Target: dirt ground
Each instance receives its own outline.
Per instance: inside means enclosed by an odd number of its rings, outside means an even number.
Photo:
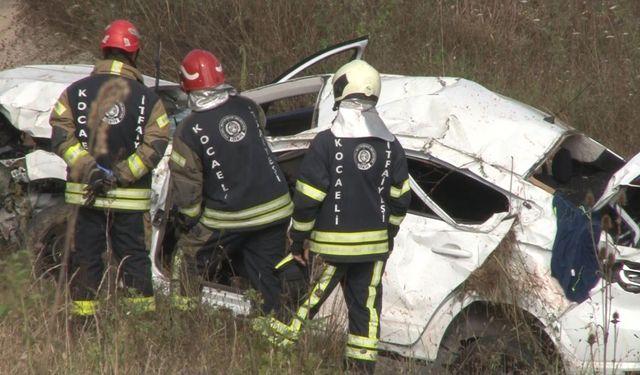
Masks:
[[[28,64],[57,64],[84,63],[91,64],[95,61],[90,51],[81,51],[59,33],[51,33],[41,24],[31,19],[27,20],[27,16],[21,7],[20,0],[0,0],[0,70]]]

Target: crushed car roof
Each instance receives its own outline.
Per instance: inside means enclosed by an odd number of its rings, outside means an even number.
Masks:
[[[0,72],[0,110],[16,128],[24,131],[28,129],[28,133],[35,137],[49,138],[51,134],[51,128],[48,123],[50,110],[61,93],[70,84],[89,75],[93,69],[93,65],[30,65],[7,70]],[[148,86],[153,86],[155,82],[154,77],[144,76],[144,83]],[[175,86],[176,84],[170,81],[160,80],[159,84],[163,86],[168,85]]]
[[[377,109],[382,118],[393,133],[398,135],[405,148],[428,151],[435,143],[450,148],[523,176],[527,175],[533,166],[554,147],[556,143],[570,128],[563,124],[546,121],[547,114],[513,99],[497,94],[474,82],[458,78],[391,76],[386,74],[382,78],[382,89]],[[327,85],[321,94],[317,128],[310,132],[315,132],[328,128],[335,116],[331,84]]]

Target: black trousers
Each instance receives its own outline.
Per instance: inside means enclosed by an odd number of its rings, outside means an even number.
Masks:
[[[380,260],[371,262],[357,263],[324,263],[321,267],[320,274],[306,299],[299,308],[290,326],[294,334],[301,328],[302,321],[312,318],[337,285],[341,285],[348,311],[348,336],[345,354],[347,361],[357,367],[362,367],[365,372],[372,372],[377,358],[378,341],[380,332],[379,321],[382,305],[382,285],[381,280],[385,267],[386,261]]]
[[[222,252],[231,255],[241,252],[243,261],[242,274],[248,278],[253,288],[259,291],[263,297],[262,311],[266,313],[273,311],[278,312],[280,308],[280,282],[274,271],[274,267],[284,256],[288,223],[280,223],[259,230],[238,232],[230,231],[222,231],[210,228],[199,223],[179,238],[177,245],[177,251],[173,265],[174,274],[172,282],[179,285],[172,288],[174,292],[186,297],[199,297],[202,286],[201,282],[210,272],[210,265],[215,257],[219,257]]]
[[[121,271],[123,283],[127,289],[131,289],[138,295],[145,297],[153,297],[153,288],[151,274],[151,263],[146,245],[145,238],[144,212],[117,212],[81,207],[78,210],[75,231],[75,250],[71,255],[71,271],[73,276],[71,280],[72,299],[76,301],[87,300],[94,300],[103,275],[104,268],[102,254],[106,249],[108,237],[114,255]]]

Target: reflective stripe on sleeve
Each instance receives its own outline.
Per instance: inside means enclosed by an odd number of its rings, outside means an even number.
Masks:
[[[391,186],[390,191],[390,196],[393,198],[399,198],[410,190],[410,186],[409,179],[406,179],[403,183],[401,187],[399,187]]]
[[[405,217],[405,215],[399,216],[394,215],[390,215],[389,219],[389,223],[394,225],[398,226],[401,224]]]
[[[167,114],[164,114],[160,116],[156,121],[159,127],[159,128],[163,128],[167,125],[169,124],[169,120]]]
[[[202,203],[198,202],[197,203],[190,207],[182,208],[179,209],[179,212],[183,214],[192,218],[194,218],[200,215],[201,211],[201,204]]]
[[[300,180],[296,180],[296,190],[308,197],[317,201],[322,202],[326,196],[326,193],[311,185],[304,182]]]
[[[129,168],[135,178],[137,179],[143,176],[148,172],[148,168],[145,165],[140,157],[135,153],[127,158]]]
[[[386,241],[388,238],[388,232],[385,228],[385,230],[354,232],[332,232],[314,231],[311,235],[311,239],[317,242],[343,243],[352,243],[373,242]]]
[[[301,231],[308,231],[312,230],[315,224],[315,220],[314,220],[307,222],[303,222],[292,219],[292,226],[294,230]]]
[[[54,110],[58,116],[60,116],[65,113],[67,109],[60,101],[56,101],[55,105],[54,106]]]
[[[87,150],[85,150],[79,142],[66,149],[66,150],[63,154],[63,158],[69,167],[73,167],[78,159],[89,154]]]

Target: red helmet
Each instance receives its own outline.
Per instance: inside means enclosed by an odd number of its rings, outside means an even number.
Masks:
[[[139,48],[140,35],[136,27],[130,22],[126,20],[115,20],[108,25],[105,29],[103,38],[100,45],[102,49],[110,47],[121,49],[130,53],[136,52]]]
[[[182,89],[186,92],[203,89],[216,87],[224,83],[224,73],[220,62],[215,55],[207,51],[196,49],[188,53],[183,60],[179,71],[181,85]]]

